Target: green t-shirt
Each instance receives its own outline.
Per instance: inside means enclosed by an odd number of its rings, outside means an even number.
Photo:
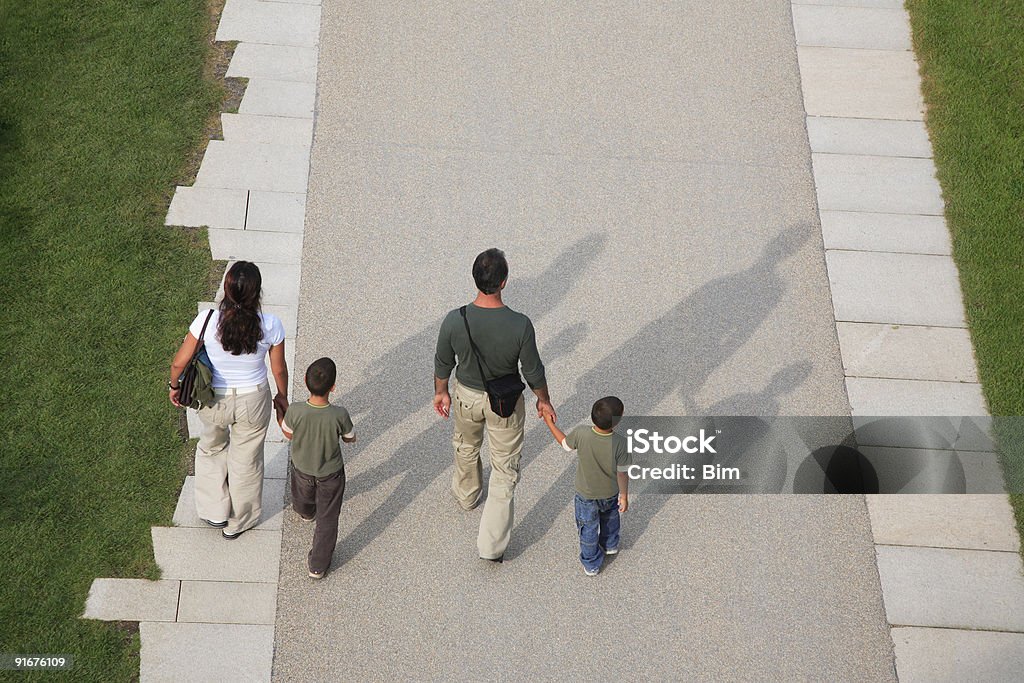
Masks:
[[[475,345],[481,352],[484,371],[489,374],[488,380],[519,372],[520,364],[525,381],[533,389],[546,387],[545,370],[538,353],[533,325],[528,317],[505,306],[498,308],[481,308],[471,303],[467,307],[467,318]],[[448,379],[457,362],[456,377],[459,383],[482,392],[485,388],[476,359],[473,355],[464,323],[459,309],[454,309],[447,314],[440,327],[435,356],[435,376],[441,379]]]
[[[290,404],[287,410],[284,421],[284,428],[291,433],[291,458],[294,467],[302,473],[318,478],[327,476],[341,470],[344,466],[339,438],[353,436],[353,424],[347,410],[343,407],[331,404],[324,406],[314,406],[307,402]]]
[[[572,430],[565,438],[565,445],[578,452],[578,464],[575,482],[577,492],[584,498],[592,500],[605,499],[618,495],[617,472],[624,472],[633,462],[627,447],[626,439],[617,433],[599,434],[590,426],[581,426]]]

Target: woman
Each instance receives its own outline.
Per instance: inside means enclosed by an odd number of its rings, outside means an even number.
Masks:
[[[288,375],[284,347],[285,332],[281,321],[274,315],[261,312],[261,276],[258,267],[251,262],[239,261],[231,266],[224,278],[224,295],[218,310],[201,312],[191,324],[187,335],[172,361],[169,385],[171,403],[182,408],[178,381],[196,348],[204,324],[210,315],[204,342],[213,370],[212,384],[215,397],[213,403],[197,411],[204,428],[195,455],[195,499],[198,516],[208,525],[222,529],[224,539],[234,539],[258,523],[261,512],[264,459],[264,442],[272,410],[265,358],[268,353],[278,392],[273,404],[287,408]]]

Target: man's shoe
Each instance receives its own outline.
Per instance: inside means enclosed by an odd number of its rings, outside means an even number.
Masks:
[[[323,578],[325,574],[325,571],[318,572],[312,571],[314,570],[309,570],[308,575],[311,579],[319,580]]]
[[[587,576],[597,576],[600,570],[598,569],[591,570],[584,567],[584,571]]]
[[[605,555],[614,555],[618,554],[619,550],[618,546],[615,548],[610,548],[605,550]]]
[[[243,530],[233,533],[229,533],[225,531],[222,531],[222,535],[224,539],[229,540],[233,540],[237,538],[247,530]]]
[[[218,528],[222,529],[226,527],[228,523],[227,521],[212,521],[204,518],[200,518],[200,520],[209,526],[214,528]]]

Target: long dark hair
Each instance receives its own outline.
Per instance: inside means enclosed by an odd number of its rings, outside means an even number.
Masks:
[[[262,281],[260,271],[254,263],[246,261],[238,261],[227,271],[224,281],[224,297],[220,304],[220,314],[218,324],[218,337],[222,347],[233,355],[250,354],[257,352],[258,342],[264,337],[260,314],[260,305]]]

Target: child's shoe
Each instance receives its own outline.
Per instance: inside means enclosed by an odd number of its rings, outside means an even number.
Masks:
[[[605,555],[614,555],[618,554],[619,550],[618,546],[615,548],[610,548],[605,550]]]
[[[584,567],[584,571],[587,576],[597,576],[600,570],[598,569],[591,570]]]
[[[325,574],[325,571],[318,572],[312,571],[314,570],[309,570],[308,575],[311,579],[319,580],[323,578]]]

